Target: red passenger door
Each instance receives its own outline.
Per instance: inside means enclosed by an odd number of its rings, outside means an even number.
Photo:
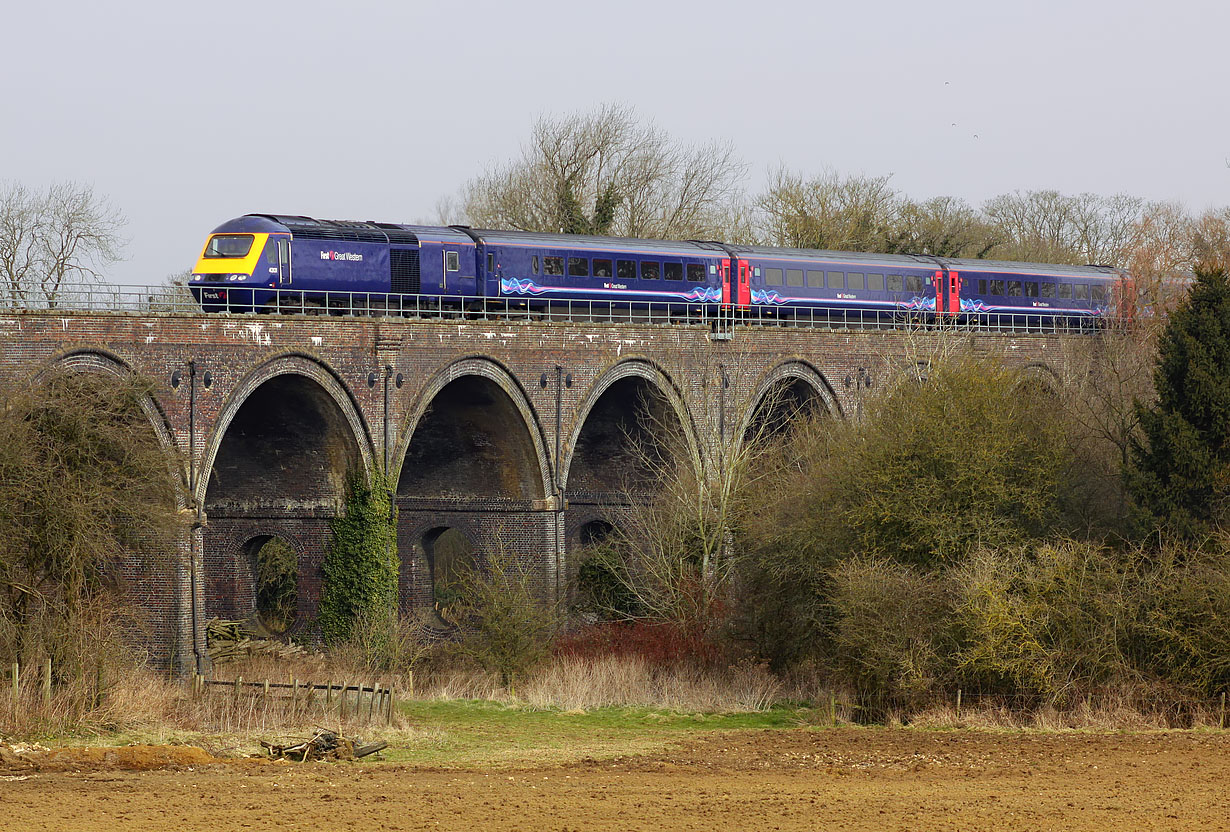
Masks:
[[[721,276],[722,291],[721,302],[725,305],[729,304],[732,293],[730,284],[731,276],[731,261],[725,258],[719,265],[719,272]]]
[[[956,315],[960,313],[960,280],[958,272],[941,270],[934,273],[933,282],[936,300],[935,310],[937,315]]]
[[[737,302],[741,306],[749,306],[751,302],[750,293],[750,263],[746,260],[738,260]]]

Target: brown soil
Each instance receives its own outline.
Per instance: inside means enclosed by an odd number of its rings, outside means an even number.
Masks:
[[[871,729],[717,734],[687,741],[665,754],[554,767],[507,770],[447,770],[364,763],[273,764],[256,761],[219,762],[198,749],[93,749],[55,757],[56,770],[43,767],[0,777],[0,826],[7,831],[165,829],[190,830],[270,829],[359,830],[616,830],[837,829],[1152,830],[1230,830],[1230,736],[1212,733],[1104,734],[1039,734]]]

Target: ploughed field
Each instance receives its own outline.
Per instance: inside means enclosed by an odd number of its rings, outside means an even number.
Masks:
[[[458,768],[388,762],[286,764],[255,760],[221,760],[187,747],[68,750],[45,755],[33,769],[0,771],[0,828],[7,830],[229,830],[233,829],[394,830],[578,830],[860,830],[909,829],[1217,830],[1230,828],[1230,735],[1216,732],[1118,733],[1036,733],[859,728],[803,729],[692,733],[645,754],[553,763],[468,765]]]

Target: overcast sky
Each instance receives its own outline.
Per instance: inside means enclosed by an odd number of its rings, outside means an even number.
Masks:
[[[437,201],[489,164],[515,156],[535,116],[591,109],[604,101],[630,104],[673,136],[690,141],[729,140],[751,166],[747,186],[755,190],[774,167],[883,175],[913,197],[953,194],[976,204],[1004,190],[1050,188],[1182,201],[1195,210],[1230,204],[1230,2],[1206,0],[795,2],[688,3],[467,2],[68,2],[6,3],[0,59],[0,178],[40,187],[63,179],[91,183],[128,216],[126,260],[110,270],[113,283],[151,283],[191,266],[209,230],[229,218],[253,211],[409,222],[431,219]]]

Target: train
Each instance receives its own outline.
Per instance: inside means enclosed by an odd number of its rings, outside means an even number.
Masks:
[[[908,314],[945,317],[999,315],[1094,320],[1127,313],[1135,291],[1129,273],[1106,265],[1070,266],[916,255],[895,255],[738,245],[703,240],[671,241],[480,229],[463,226],[427,226],[365,221],[321,220],[305,216],[248,214],[221,224],[209,234],[188,282],[192,295],[206,312],[387,312],[434,309],[476,312],[569,305],[604,308],[737,311],[741,316],[784,319],[802,315],[877,316]]]

